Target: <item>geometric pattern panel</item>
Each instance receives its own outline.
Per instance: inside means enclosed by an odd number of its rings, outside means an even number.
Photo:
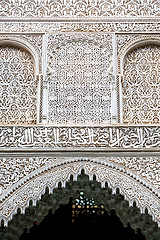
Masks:
[[[49,95],[48,99],[49,107],[49,123],[64,124],[68,123],[72,124],[85,123],[111,123],[111,77],[107,71],[110,65],[111,47],[111,37],[107,35],[94,35],[74,34],[74,36],[64,35],[51,36],[50,40],[51,42],[48,48],[50,52],[49,69],[51,70],[51,74],[48,80],[49,88]]]
[[[32,56],[26,51],[22,49],[16,47],[8,46],[1,46],[0,49],[0,124],[18,124],[22,123],[29,124],[36,123],[36,106],[37,98],[36,100],[37,92],[37,84],[34,75],[34,64]]]
[[[132,124],[155,124],[160,123],[160,47],[155,45],[147,45],[138,48],[127,54],[124,61],[124,78],[122,83],[123,101],[123,123]]]

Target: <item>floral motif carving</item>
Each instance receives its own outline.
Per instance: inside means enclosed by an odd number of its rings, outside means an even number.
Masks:
[[[37,98],[36,100],[37,90],[37,83],[34,76],[34,64],[32,56],[26,51],[22,49],[14,47],[8,46],[0,46],[0,70],[1,74],[0,79],[0,123],[2,124],[11,123],[9,124],[30,123],[36,123],[36,106]]]
[[[14,41],[18,47],[19,43],[23,43],[25,46],[27,43],[27,47],[31,50],[32,47],[32,49],[36,54],[37,59],[33,59],[38,61],[39,69],[40,73],[42,70],[42,48],[43,44],[42,42],[43,34],[25,34],[27,33],[21,34],[4,34],[5,30],[4,29],[3,34],[0,34],[0,39],[2,42],[7,40],[7,41],[12,42]],[[14,30],[12,31],[16,30],[13,26],[13,29],[12,28],[12,26],[10,30]]]
[[[159,10],[160,6],[158,0],[150,0],[150,3],[146,0],[140,1],[126,0],[118,1],[110,0],[112,1],[98,0],[94,1],[90,0],[81,1],[81,0],[70,1],[60,0],[55,1],[53,0],[42,1],[34,0],[36,1],[27,0],[23,1],[23,5],[21,0],[16,1],[12,0],[3,0],[0,4],[0,14],[1,18],[10,17],[14,17],[18,18],[23,17],[29,18],[42,17],[50,18],[61,17],[117,17],[159,17]]]
[[[160,47],[153,45],[149,45],[141,47],[134,50],[126,55],[124,61],[124,78],[122,83],[123,95],[123,123],[144,123],[146,124],[151,123],[160,123],[160,95],[159,97],[160,87],[159,77],[160,71],[160,65],[159,61],[160,57]]]
[[[20,42],[27,42],[36,53],[39,64],[39,71],[36,77],[39,81],[39,101],[40,121],[56,125],[44,125],[12,126],[13,123],[36,124],[37,80],[35,80],[33,59],[29,53],[17,47],[5,46],[0,46],[0,68],[1,72],[0,83],[0,124],[6,123],[11,125],[5,126],[0,126],[0,148],[1,152],[0,163],[0,220],[4,218],[5,226],[20,206],[23,214],[31,198],[35,204],[48,186],[50,192],[57,186],[60,180],[64,186],[72,173],[75,181],[83,168],[91,180],[94,174],[104,188],[106,180],[115,194],[117,186],[131,205],[135,200],[142,213],[146,207],[160,227],[160,182],[159,173],[160,161],[158,156],[140,157],[139,151],[147,151],[160,153],[160,126],[144,125],[132,126],[127,123],[160,123],[159,112],[159,84],[158,80],[159,68],[159,47],[151,46],[138,48],[138,53],[130,52],[125,59],[125,64],[123,86],[123,100],[126,125],[105,125],[117,120],[117,113],[114,108],[117,100],[120,113],[120,98],[116,100],[116,81],[120,83],[120,74],[121,58],[126,49],[138,41],[146,39],[157,41],[159,40],[160,23],[158,17],[160,17],[160,5],[159,0],[141,0],[137,1],[129,0],[114,1],[98,0],[47,0],[43,1],[19,0],[1,0],[0,5],[0,40]],[[91,154],[95,151],[108,151],[121,152],[121,158],[116,152],[115,157],[100,157],[82,158],[64,157],[60,154],[64,151],[83,151],[84,157],[87,150]],[[143,83],[138,81],[144,76],[135,74],[135,69],[144,73],[147,77]],[[44,157],[44,152],[53,152],[58,151],[57,157]],[[149,108],[155,113],[154,117],[149,112],[148,116],[139,106],[140,101],[148,113]],[[133,119],[131,108],[133,108],[139,118],[138,120]],[[128,157],[124,154],[132,155],[128,151],[134,151],[134,157]],[[117,77],[116,75],[117,58],[119,68]],[[137,54],[137,59],[134,63],[132,56]],[[133,87],[138,95],[133,97]],[[47,104],[47,96],[49,108],[43,109]],[[147,65],[139,63],[147,60]],[[10,154],[11,150],[17,157]],[[141,56],[144,51],[145,58]],[[57,125],[61,123],[66,125]]]
[[[46,158],[41,157],[32,158],[34,157],[18,158],[13,158],[7,157],[9,158],[0,158],[0,162],[1,174],[0,173],[1,181],[1,199],[4,198],[20,185],[25,182],[28,181],[35,176],[46,170],[65,163],[66,162],[78,162],[82,160],[85,161],[96,162],[108,166],[112,168],[116,167],[116,169],[121,170],[127,175],[138,179],[142,181],[144,185],[149,186],[152,191],[156,191],[158,195],[160,195],[158,191],[160,190],[160,179],[159,175],[160,159],[159,157],[98,157],[92,158],[94,157],[86,158],[68,157],[54,158],[50,157]]]
[[[121,32],[127,33],[140,32],[138,33],[151,32],[149,33],[155,32],[159,33],[160,29],[160,25],[159,21],[151,22],[152,23],[145,21],[143,22],[135,20],[129,22],[119,21],[108,21],[100,22],[90,21],[76,22],[76,23],[72,21],[62,22],[41,22],[41,18],[38,23],[36,22],[11,22],[13,23],[7,22],[0,22],[0,31],[1,33],[22,32],[39,33],[40,31],[44,33],[60,31],[61,32],[93,32],[112,32]]]

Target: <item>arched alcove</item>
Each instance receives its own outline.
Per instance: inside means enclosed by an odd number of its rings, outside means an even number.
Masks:
[[[69,202],[70,198],[72,198],[72,202],[76,203],[80,195],[83,191],[84,196],[90,201],[89,199],[92,199],[99,209],[103,205],[104,208],[110,215],[113,208],[115,211],[117,216],[121,221],[124,227],[127,227],[129,221],[131,226],[136,232],[139,227],[147,240],[151,240],[154,236],[156,240],[159,233],[160,234],[157,223],[153,222],[151,216],[146,212],[141,215],[140,210],[136,207],[136,203],[130,208],[129,204],[119,192],[117,188],[117,193],[113,193],[107,182],[103,187],[95,180],[91,179],[86,175],[84,170],[81,170],[80,174],[75,182],[71,174],[70,178],[67,182],[65,187],[62,186],[61,182],[58,183],[58,188],[55,188],[51,193],[48,187],[46,187],[44,195],[42,195],[41,199],[37,201],[36,206],[33,206],[30,200],[30,206],[25,210],[25,214],[21,214],[19,209],[17,209],[17,213],[9,223],[8,227],[6,228],[1,227],[1,234],[3,231],[3,240],[8,240],[13,239],[18,240],[20,235],[22,234],[24,228],[30,229],[36,220],[39,225],[41,222],[48,213],[51,208],[53,214],[54,213],[57,212],[60,206],[66,206]]]
[[[160,88],[160,83],[159,79],[160,71],[160,61],[159,63],[160,55],[160,46],[154,41],[146,41],[138,44],[133,45],[127,52],[124,57],[123,62],[123,69],[122,92],[123,118],[123,123],[130,124],[155,124],[160,123],[160,94],[159,96]]]
[[[0,124],[32,124],[36,123],[37,117],[37,89],[38,83],[35,75],[37,70],[37,65],[34,58],[32,53],[25,47],[21,43],[20,45],[14,41],[5,40],[0,42]]]

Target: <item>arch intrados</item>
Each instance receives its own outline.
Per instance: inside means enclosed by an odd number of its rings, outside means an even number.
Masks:
[[[127,47],[123,52],[121,56],[122,56],[121,59],[121,72],[122,76],[124,74],[123,69],[124,71],[124,60],[127,55],[128,54],[135,50],[135,49],[139,49],[137,48],[150,45],[160,46],[160,40],[154,39],[144,39],[146,40],[141,40],[137,42],[132,43],[128,46]]]
[[[27,53],[29,53],[32,57],[34,62],[35,70],[34,68],[35,74],[36,75],[38,75],[39,71],[38,56],[34,48],[28,43],[24,41],[20,41],[13,39],[3,39],[1,40],[0,41],[0,47],[3,46],[7,46],[14,47],[27,51]]]

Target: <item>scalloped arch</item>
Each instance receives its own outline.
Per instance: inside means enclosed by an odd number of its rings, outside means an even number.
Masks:
[[[66,187],[66,182],[69,180],[71,175],[73,175],[73,179],[77,180],[78,175],[80,175],[82,170],[88,175],[90,180],[92,180],[95,173],[96,177],[96,181],[101,183],[101,188],[105,187],[106,182],[115,194],[118,187],[119,191],[129,203],[129,206],[133,206],[133,202],[136,201],[136,205],[140,210],[143,214],[147,205],[148,212],[152,217],[155,222],[160,226],[160,210],[159,212],[160,201],[158,197],[151,191],[146,187],[139,182],[123,172],[105,165],[98,163],[87,161],[77,161],[75,162],[68,162],[40,173],[33,178],[26,182],[20,187],[13,192],[6,200],[4,200],[0,207],[1,211],[1,215],[0,222],[3,218],[5,226],[7,226],[9,220],[11,220],[13,216],[17,211],[19,207],[24,214],[26,207],[28,207],[31,199],[34,205],[36,204],[37,200],[41,199],[41,197],[45,192],[46,187],[48,187],[50,193],[53,192],[53,189],[58,187],[58,183],[61,182],[62,183],[62,187]]]

